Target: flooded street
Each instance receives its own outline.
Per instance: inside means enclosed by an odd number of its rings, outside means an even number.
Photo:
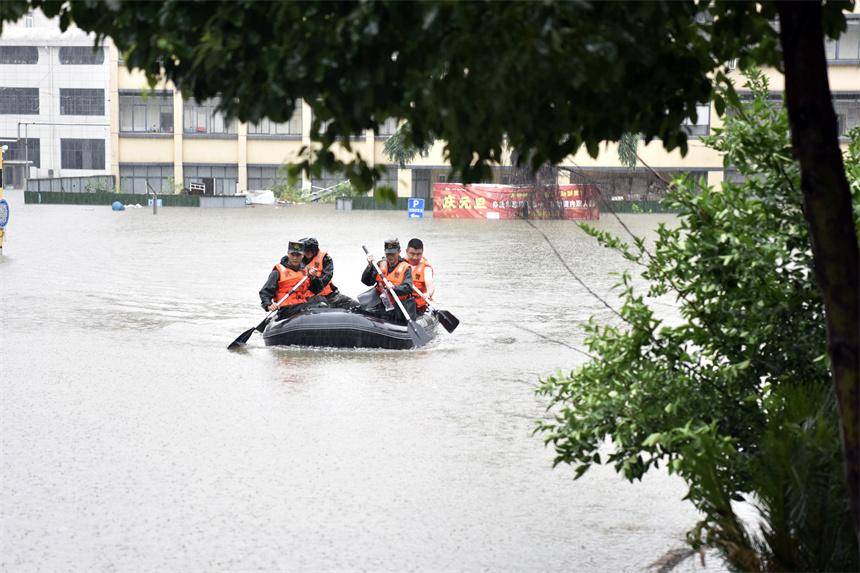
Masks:
[[[612,315],[569,276],[540,235],[523,221],[409,221],[404,212],[335,212],[333,206],[220,210],[164,208],[154,217],[147,208],[115,213],[106,206],[28,206],[14,192],[4,258],[0,264],[0,568],[63,570],[496,570],[637,571],[683,541],[683,535],[697,521],[681,481],[658,472],[631,486],[608,468],[595,468],[575,482],[569,467],[552,468],[552,453],[532,431],[545,406],[533,393],[539,377],[581,363],[583,355],[529,331],[582,346],[581,325],[591,314],[609,321]],[[289,240],[314,235],[334,259],[336,286],[353,297],[361,291],[362,243],[381,258],[383,239],[421,237],[437,273],[437,303],[460,317],[461,326],[451,335],[440,329],[434,342],[419,351],[343,351],[267,348],[256,333],[245,352],[229,353],[224,347],[263,317],[257,293]],[[598,246],[571,222],[537,222],[569,264],[597,293],[608,294],[623,260]],[[670,216],[629,215],[624,218],[634,231],[645,233]],[[617,222],[605,215],[597,226],[621,232]]]

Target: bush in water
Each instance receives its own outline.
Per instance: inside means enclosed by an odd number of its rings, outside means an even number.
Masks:
[[[551,415],[536,429],[555,450],[555,462],[573,465],[578,478],[594,463],[609,463],[628,480],[640,479],[649,469],[663,465],[686,481],[689,499],[704,516],[687,538],[693,548],[715,547],[733,568],[748,570],[857,570],[858,549],[851,522],[830,373],[828,367],[823,306],[814,282],[809,238],[801,210],[799,170],[792,158],[787,117],[781,107],[768,101],[768,83],[758,71],[749,72],[747,82],[753,99],[742,103],[731,90],[721,95],[732,102],[723,127],[714,129],[706,144],[725,153],[725,161],[744,177],[743,183],[724,182],[718,191],[692,179],[676,179],[665,202],[680,213],[678,226],[660,225],[653,248],[639,238],[629,243],[583,224],[587,232],[640,267],[649,297],[675,295],[680,316],[667,321],[657,316],[627,272],[620,279],[623,324],[607,325],[591,320],[587,326],[587,347],[595,358],[569,374],[544,379],[537,393],[548,398]],[[860,202],[860,132],[854,132],[846,161],[856,207]],[[762,522],[760,529],[748,526],[735,514],[738,500],[755,506]]]

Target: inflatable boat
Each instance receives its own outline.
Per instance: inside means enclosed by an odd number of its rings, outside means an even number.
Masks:
[[[347,348],[410,349],[416,345],[407,325],[390,322],[361,312],[338,308],[322,307],[310,307],[283,318],[275,318],[268,323],[262,334],[266,346],[285,346],[290,345]],[[429,337],[434,337],[438,320],[428,312],[418,317],[415,322],[426,332]]]

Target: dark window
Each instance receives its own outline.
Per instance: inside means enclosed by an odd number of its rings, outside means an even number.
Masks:
[[[389,165],[387,166],[381,166],[383,172],[379,180],[376,182],[375,187],[377,188],[387,187],[391,189],[396,193],[398,189],[398,169],[396,165]]]
[[[151,193],[150,188],[159,194],[174,194],[172,179],[174,173],[172,164],[120,164],[120,184],[122,193],[143,194]]]
[[[91,47],[61,47],[59,51],[59,59],[61,64],[72,65],[97,65],[104,63],[104,52],[102,47],[98,47],[94,49]]]
[[[287,178],[283,173],[279,173],[280,166],[248,165],[247,169],[248,183],[248,190],[254,191],[261,190],[270,190],[278,184],[287,183]]]
[[[4,156],[6,161],[29,161],[33,167],[40,167],[40,138],[28,138],[5,143],[9,148]],[[14,136],[0,138],[1,139],[10,140],[15,139]],[[25,151],[25,144],[26,146],[26,154]]]
[[[0,46],[0,64],[38,64],[38,49],[33,46]]]
[[[39,92],[38,88],[0,88],[0,114],[27,115],[39,115]]]
[[[682,127],[690,136],[699,136],[708,135],[709,131],[710,115],[710,105],[696,105],[696,119],[694,120],[691,118],[684,121]]]
[[[275,136],[281,135],[298,136],[302,136],[302,105],[301,100],[296,100],[294,110],[292,116],[287,122],[281,123],[274,122],[264,117],[258,124],[248,124],[248,134]]]
[[[232,195],[236,194],[238,178],[238,165],[213,164],[183,164],[184,187],[190,189],[190,183],[203,184],[206,188],[206,194],[225,195]]]
[[[432,197],[431,190],[431,171],[428,169],[412,169],[412,197],[427,198]]]
[[[834,110],[837,116],[838,128],[840,137],[847,137],[850,131],[855,128],[860,127],[860,95],[856,94],[834,94],[833,101]]]
[[[103,89],[72,89],[60,88],[60,115],[67,115],[96,116],[103,116],[105,113],[105,98]]]
[[[199,104],[192,100],[185,101],[183,113],[184,132],[191,134],[237,134],[237,122],[233,120],[228,121],[222,113],[215,111],[219,102],[217,98],[213,98],[205,101]]]
[[[348,184],[349,182],[347,178],[340,172],[330,172],[326,170],[322,170],[321,176],[317,177],[316,176],[311,179],[312,189],[314,193],[322,192],[326,193],[332,191],[334,187],[340,184]]]
[[[855,61],[860,59],[860,21],[856,20],[848,20],[846,29],[837,40],[825,39],[825,51],[826,59],[830,61]]]
[[[120,94],[120,132],[148,133],[173,133],[173,96],[171,92],[155,93],[144,92],[136,94]]]
[[[64,169],[87,169],[100,170],[105,168],[105,141],[102,139],[67,139],[63,138],[61,141],[61,167]]]

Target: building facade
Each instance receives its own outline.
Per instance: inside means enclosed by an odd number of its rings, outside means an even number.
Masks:
[[[17,23],[5,25],[0,44],[0,143],[9,147],[6,157],[6,187],[21,188],[25,175],[35,178],[100,175],[110,174],[115,147],[111,145],[110,109],[112,102],[112,68],[107,44],[93,49],[94,38],[76,29],[61,33],[58,26],[39,12],[33,12]],[[30,166],[28,175],[24,165]]]
[[[128,70],[110,41],[93,52],[92,38],[77,29],[60,34],[57,24],[35,11],[14,25],[7,25],[0,40],[0,138],[12,147],[9,164],[18,165],[6,184],[20,188],[25,161],[30,163],[30,177],[60,177],[111,174],[125,193],[169,193],[188,188],[211,194],[233,194],[268,189],[284,181],[283,165],[297,159],[303,146],[309,146],[312,109],[299,100],[289,121],[280,124],[266,119],[255,125],[226,120],[216,109],[218,101],[185,101],[169,82],[150,87],[142,73]],[[350,138],[351,151],[335,150],[343,160],[359,154],[372,165],[383,167],[384,176],[380,184],[396,188],[400,196],[430,197],[433,182],[447,182],[450,170],[438,141],[426,156],[416,158],[407,166],[397,166],[383,151],[384,141],[397,129],[395,121],[388,121],[375,133],[369,131]],[[639,147],[639,155],[650,167],[669,176],[681,172],[699,173],[713,184],[733,175],[724,169],[721,154],[706,148],[699,138],[721,124],[711,105],[702,105],[685,127],[690,135],[688,155],[665,151],[658,140]],[[608,143],[594,159],[583,150],[563,162],[562,181],[603,181],[612,197],[649,200],[660,195],[650,171],[642,167],[631,170],[619,163],[616,144]],[[860,7],[849,15],[848,31],[836,42],[827,42],[830,82],[842,136],[860,122]],[[302,188],[327,189],[344,181],[341,175],[324,173],[318,178],[303,177]],[[776,98],[783,88],[783,77],[769,69],[770,84]],[[510,174],[505,167],[494,169],[493,182],[505,183]],[[733,71],[739,87],[743,81],[738,72]]]

